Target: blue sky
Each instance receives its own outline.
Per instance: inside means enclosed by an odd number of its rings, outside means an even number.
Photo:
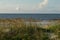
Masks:
[[[9,12],[14,13],[18,13],[16,12],[21,13],[60,13],[60,0],[0,0],[0,12],[1,12],[5,13],[3,12],[8,12],[11,13]]]

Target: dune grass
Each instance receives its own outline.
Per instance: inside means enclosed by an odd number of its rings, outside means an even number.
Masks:
[[[60,31],[60,24],[59,25],[56,25],[49,27],[49,29],[45,29],[40,27],[40,26],[37,25],[34,25],[32,26],[31,22],[29,26],[26,26],[26,24],[23,22],[22,21],[8,20],[7,21],[5,20],[5,21],[3,20],[3,21],[1,21],[0,23],[3,22],[4,23],[5,22],[5,23],[7,23],[7,25],[0,26],[0,40],[53,40],[49,36],[50,36],[49,33],[54,33],[55,34],[57,32],[59,33],[57,34],[60,39],[60,34],[59,34],[60,32],[57,31]],[[58,30],[55,30],[58,29]],[[3,21],[4,21],[4,22]],[[19,23],[20,22],[20,23]],[[56,31],[56,32],[55,31]]]

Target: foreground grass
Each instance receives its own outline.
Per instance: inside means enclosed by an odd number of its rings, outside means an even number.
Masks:
[[[55,25],[51,26],[47,29],[41,28],[40,26],[36,25],[31,25],[31,22],[29,26],[25,26],[27,25],[23,23],[25,22],[19,23],[17,23],[18,21],[15,23],[15,21],[8,20],[9,24],[8,22],[8,25],[5,25],[1,26],[0,24],[0,40],[56,40],[60,39],[60,31],[59,33],[60,29],[60,23],[59,25]],[[49,35],[52,34],[58,35],[58,37],[59,38],[55,39],[56,37],[50,38],[53,36]],[[5,22],[5,21],[4,20],[4,22]],[[1,23],[1,22],[0,21],[0,23]],[[6,23],[7,23],[7,22],[6,21]],[[51,37],[50,37],[50,36],[51,36]]]
[[[3,28],[5,27],[0,27],[0,40],[48,40],[49,39],[47,34],[44,32],[45,30],[39,27],[35,26],[31,26],[31,25],[27,27],[24,25],[21,27],[16,27],[18,26],[10,27],[6,28],[8,27]]]

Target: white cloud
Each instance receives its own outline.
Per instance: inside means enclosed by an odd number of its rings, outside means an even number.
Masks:
[[[19,11],[20,10],[20,6],[18,5],[17,4],[16,11]]]
[[[44,0],[43,2],[39,3],[39,8],[43,8],[44,7],[48,4],[48,0]]]

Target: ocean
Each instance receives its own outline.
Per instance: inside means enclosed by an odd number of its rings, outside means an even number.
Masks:
[[[28,19],[29,18],[33,18],[39,20],[45,20],[56,19],[60,19],[60,14],[0,14],[0,18],[24,18]]]

